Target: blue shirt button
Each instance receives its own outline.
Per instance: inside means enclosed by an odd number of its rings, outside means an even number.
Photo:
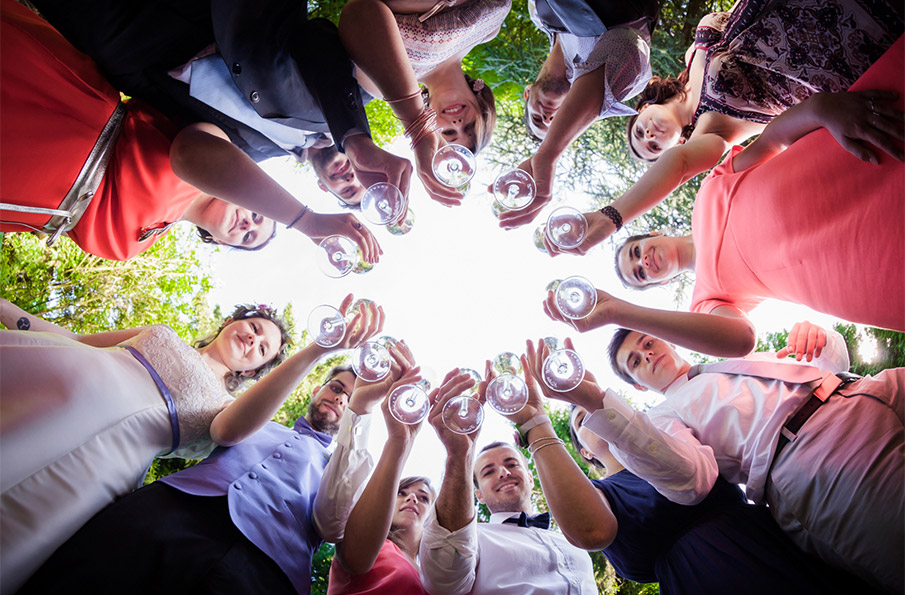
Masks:
[[[257,478],[257,474],[253,472],[250,472],[248,475],[249,478],[251,479],[255,479]]]
[[[279,459],[282,457],[281,453],[277,452],[273,455],[274,458]]]

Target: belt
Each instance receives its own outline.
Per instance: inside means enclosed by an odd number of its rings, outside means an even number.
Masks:
[[[51,247],[62,233],[75,227],[90,203],[99,186],[114,151],[115,144],[121,130],[126,108],[120,101],[105,125],[72,186],[56,209],[36,207],[7,203],[0,203],[0,210],[49,215],[50,219],[39,231],[50,234],[46,244]]]
[[[170,454],[178,448],[180,441],[180,434],[177,411],[174,400],[170,392],[159,375],[150,363],[138,350],[131,346],[122,346],[126,349],[146,368],[165,401],[167,406],[172,433],[172,446],[170,451],[165,454]]]
[[[846,372],[841,372],[834,374],[827,374],[817,385],[806,400],[786,424],[782,427],[774,455],[774,459],[786,445],[795,439],[802,426],[825,401],[842,386],[860,379],[862,377]]]

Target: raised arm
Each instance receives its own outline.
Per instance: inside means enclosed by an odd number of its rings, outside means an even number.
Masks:
[[[346,524],[344,541],[337,545],[337,554],[343,567],[352,574],[362,574],[370,571],[389,532],[395,507],[395,500],[404,465],[408,458],[412,445],[421,425],[407,425],[399,423],[389,412],[386,398],[382,408],[388,431],[388,437],[376,467],[363,492],[350,513]],[[399,379],[391,388],[417,382],[420,378],[416,370],[412,370]]]
[[[307,375],[315,363],[327,353],[340,349],[352,349],[381,331],[383,326],[383,310],[372,302],[367,309],[363,309],[347,326],[346,334],[336,347],[325,348],[313,343],[307,346],[281,364],[243,393],[240,397],[226,405],[215,417],[211,425],[211,437],[218,445],[229,446],[239,443],[254,433],[270,420],[288,396]],[[351,294],[343,300],[340,310],[344,315],[353,299]]]
[[[307,211],[299,218],[305,207],[241,150],[229,141],[228,136],[217,126],[207,123],[195,123],[184,128],[174,139],[170,153],[171,167],[176,175],[203,192],[226,201],[246,208],[294,228],[318,243],[326,236],[336,234],[347,236],[358,244],[366,261],[372,263],[378,261],[380,248],[371,232],[349,213],[330,215]]]
[[[599,550],[608,546],[615,538],[618,526],[606,500],[577,465],[556,434],[548,417],[544,421],[530,428],[525,436],[534,460],[544,495],[550,511],[568,541],[577,547],[589,550]],[[545,414],[534,375],[540,372],[546,347],[542,339],[536,348],[529,340],[522,361],[530,399],[523,410],[506,418],[518,425],[524,425],[532,419],[544,419]],[[593,377],[588,374],[585,381],[593,381]]]
[[[545,137],[535,154],[519,166],[534,177],[537,185],[537,194],[531,205],[524,210],[505,212],[500,218],[500,227],[513,228],[532,222],[552,197],[552,189],[557,162],[566,149],[598,119],[603,102],[606,66],[602,66],[577,79],[572,86],[558,111],[560,116],[553,119]]]
[[[407,131],[425,110],[411,64],[406,53],[398,27],[390,7],[380,0],[351,0],[343,7],[339,27],[340,37],[349,55],[356,64],[378,88],[384,99],[390,100],[390,106]],[[423,137],[414,147],[417,173],[429,195],[446,206],[460,205],[462,196],[454,190],[444,186],[434,179],[431,164],[434,153],[443,144],[439,132],[434,132]]]
[[[467,374],[462,374],[456,369],[447,374],[441,387],[430,394],[432,404],[428,420],[447,450],[447,455],[441,488],[434,507],[425,521],[420,553],[422,583],[428,591],[453,595],[469,593],[473,587],[478,559],[477,530],[472,478],[475,454],[474,445],[479,429],[468,435],[458,435],[447,429],[442,420],[442,411],[444,404],[474,383]]]
[[[647,333],[691,350],[719,357],[741,357],[751,352],[756,345],[756,335],[754,327],[741,310],[729,305],[718,306],[709,314],[663,310],[644,307],[614,297],[597,289],[597,305],[588,317],[578,320],[571,320],[564,317],[556,307],[553,292],[549,292],[544,305],[545,312],[551,319],[563,322],[582,332],[612,324]]]

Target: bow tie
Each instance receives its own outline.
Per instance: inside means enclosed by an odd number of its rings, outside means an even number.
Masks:
[[[523,512],[516,517],[511,517],[502,522],[505,524],[516,524],[520,527],[533,527],[541,529],[549,529],[550,525],[550,517],[549,513],[543,513],[531,516]]]

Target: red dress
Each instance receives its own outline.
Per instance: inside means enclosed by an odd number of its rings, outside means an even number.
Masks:
[[[717,306],[729,304],[748,312],[766,297],[795,302],[849,321],[905,331],[905,165],[882,152],[879,166],[860,160],[844,150],[824,128],[802,138],[780,154],[741,173],[733,172],[732,157],[742,149],[735,146],[726,160],[705,179],[695,202],[692,220],[696,278],[691,310],[709,314]],[[896,108],[903,109],[905,58],[905,43],[901,37],[850,89],[854,90],[885,89],[899,92]]]
[[[383,545],[370,571],[361,575],[352,575],[344,570],[336,558],[334,558],[330,569],[327,595],[428,595],[422,586],[418,569],[414,567],[402,551],[388,538]]]
[[[11,0],[2,0],[2,27],[0,31],[0,174],[0,202],[56,209],[69,190],[121,96],[103,77],[92,60],[72,47],[60,34],[34,13]],[[176,177],[169,164],[169,148],[178,128],[160,113],[137,101],[128,101],[122,130],[104,178],[79,224],[67,234],[85,251],[108,259],[125,260],[149,248],[156,237],[139,242],[142,231],[177,221],[200,191]],[[47,222],[49,216],[2,211],[0,231],[30,231],[20,222],[39,228]]]

